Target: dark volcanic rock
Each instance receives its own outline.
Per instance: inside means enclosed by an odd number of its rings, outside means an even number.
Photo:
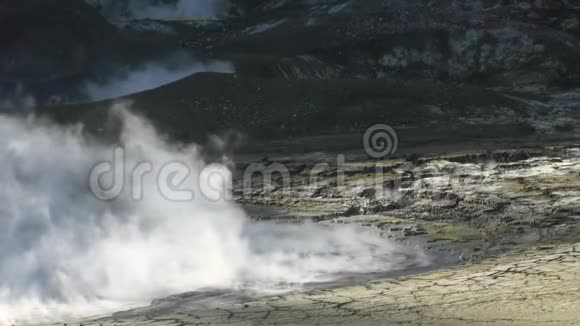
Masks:
[[[516,2],[476,0],[468,1],[360,1],[332,0],[304,1],[272,1],[255,1],[243,21],[234,21],[226,33],[213,34],[211,45],[200,43],[200,48],[210,45],[213,51],[228,53],[244,72],[277,74],[289,78],[331,79],[336,78],[422,78],[493,85],[513,85],[544,84],[574,80],[579,72],[575,63],[580,51],[579,8],[573,1],[520,1]],[[256,70],[256,60],[271,68]],[[231,54],[236,52],[240,54],[237,58]],[[191,35],[197,35],[198,31],[193,30]]]
[[[150,91],[123,98],[133,103],[134,110],[143,114],[154,121],[162,130],[179,139],[186,140],[197,140],[209,133],[219,133],[233,129],[249,135],[265,139],[338,133],[358,133],[377,123],[388,123],[402,128],[403,141],[411,140],[414,136],[406,137],[405,130],[417,130],[420,137],[433,140],[436,136],[428,131],[434,123],[441,125],[456,137],[463,132],[463,137],[481,136],[490,138],[505,136],[505,132],[511,135],[520,135],[522,131],[514,126],[509,116],[524,117],[530,108],[523,104],[495,92],[471,87],[462,87],[426,82],[406,82],[350,80],[323,81],[317,80],[288,80],[265,78],[253,78],[230,75],[204,73]],[[43,108],[36,110],[63,122],[83,121],[94,129],[101,129],[107,122],[107,112],[114,101],[104,101],[96,104]],[[501,119],[492,126],[469,121],[474,118]],[[433,110],[434,102],[442,106],[440,110]],[[457,126],[463,130],[452,131]],[[494,131],[486,134],[483,130]]]
[[[102,68],[103,63],[111,59],[111,54],[119,44],[119,40],[116,36],[116,29],[108,24],[95,10],[82,1],[68,0],[57,1],[43,0],[5,0],[0,3],[0,40],[2,44],[0,51],[0,90],[9,93],[17,87],[23,88],[37,97],[49,97],[51,88],[62,83],[74,85],[76,79],[92,70]]]
[[[550,0],[510,2],[495,0],[447,1],[426,1],[376,0],[358,1],[336,0],[232,0],[232,15],[211,21],[173,21],[129,20],[112,27],[92,8],[81,1],[61,1],[57,3],[44,0],[21,2],[11,0],[2,4],[1,22],[5,47],[0,52],[4,82],[24,81],[35,82],[75,76],[88,69],[101,69],[104,62],[111,62],[112,52],[132,56],[155,56],[185,48],[204,57],[223,59],[233,62],[239,75],[291,79],[317,79],[324,80],[347,79],[433,80],[448,83],[467,83],[480,86],[533,86],[567,85],[579,79],[580,71],[576,61],[580,53],[580,5],[570,0]],[[110,2],[118,8],[124,2]]]
[[[127,97],[135,102],[135,107],[176,138],[190,140],[207,134],[236,129],[253,136],[269,138],[344,133],[360,133],[373,124],[386,123],[397,128],[403,142],[438,141],[442,138],[497,138],[547,132],[572,133],[578,117],[573,103],[564,103],[569,95],[556,103],[548,92],[538,93],[555,84],[573,81],[578,75],[577,57],[580,53],[580,30],[576,23],[580,9],[570,1],[536,1],[502,2],[495,0],[447,1],[379,1],[313,0],[307,1],[239,0],[232,3],[240,13],[212,21],[127,21],[112,27],[98,14],[98,10],[79,2],[61,2],[57,6],[48,1],[34,0],[25,4],[12,0],[2,5],[5,26],[22,26],[18,36],[3,35],[10,45],[0,53],[8,81],[23,80],[32,83],[58,78],[73,79],[87,69],[106,70],[99,60],[110,63],[114,55],[147,57],[187,48],[199,57],[228,60],[236,65],[236,76],[201,74],[152,91]],[[38,109],[63,121],[84,121],[98,131],[107,120],[103,108],[110,107],[111,101],[93,105]],[[531,93],[519,93],[523,85],[533,87]],[[124,41],[107,46],[108,39]],[[34,23],[24,22],[23,17],[30,17]],[[50,43],[51,37],[60,43]]]
[[[57,2],[46,0],[29,0],[25,1],[9,0],[0,3],[0,38],[2,42],[2,49],[0,53],[0,73],[3,77],[2,81],[37,81],[52,80],[77,75],[88,69],[111,47],[115,46],[115,29],[110,25],[90,7],[81,1],[66,0]]]

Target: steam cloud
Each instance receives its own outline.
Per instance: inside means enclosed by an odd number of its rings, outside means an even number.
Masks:
[[[121,105],[113,109],[124,123],[120,143],[126,153],[125,166],[129,168],[145,160],[153,165],[153,173],[144,177],[143,200],[134,200],[128,186],[115,201],[99,201],[89,190],[88,180],[91,168],[99,162],[112,160],[113,148],[84,137],[81,126],[63,127],[33,118],[0,117],[0,229],[0,325],[62,321],[148,304],[151,299],[204,288],[234,289],[251,289],[264,292],[277,291],[309,282],[333,281],[339,273],[361,273],[395,270],[426,264],[428,260],[419,249],[403,247],[368,231],[352,226],[292,225],[266,224],[250,221],[241,209],[230,201],[211,201],[198,194],[193,202],[173,202],[160,195],[155,172],[168,162],[183,162],[192,172],[185,185],[195,185],[196,174],[206,166],[195,145],[178,147],[163,140],[147,122],[131,114]],[[129,186],[131,179],[127,174],[125,180]]]

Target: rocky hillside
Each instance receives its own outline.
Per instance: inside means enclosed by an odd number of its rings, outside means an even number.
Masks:
[[[71,85],[94,69],[103,74],[113,69],[117,58],[136,61],[178,51],[189,52],[202,60],[211,59],[229,61],[235,66],[236,75],[201,74],[165,87],[127,97],[135,102],[135,109],[143,112],[180,139],[197,140],[203,135],[234,130],[257,137],[278,138],[336,133],[360,133],[374,123],[387,123],[403,132],[411,128],[426,137],[451,128],[449,136],[467,133],[482,138],[567,133],[564,137],[575,137],[578,115],[577,104],[580,97],[573,89],[579,81],[580,29],[579,25],[580,3],[570,0],[509,1],[485,0],[456,1],[342,0],[231,0],[228,11],[211,20],[139,19],[107,20],[100,15],[103,9],[78,1],[59,2],[58,6],[49,1],[36,0],[25,2],[9,1],[2,4],[3,26],[21,26],[18,36],[3,35],[9,45],[1,51],[3,82],[24,82],[49,95],[55,86]],[[110,102],[91,105],[40,108],[39,112],[48,113],[63,121],[84,120],[95,126],[103,125],[107,119],[96,119]]]
[[[374,79],[425,79],[493,86],[566,84],[575,81],[579,73],[575,60],[579,54],[580,38],[579,18],[580,6],[572,1],[549,0],[541,1],[498,1],[482,0],[460,1],[366,1],[332,0],[300,1],[241,1],[233,2],[242,8],[243,17],[227,19],[209,26],[187,25],[176,22],[168,23],[180,39],[186,38],[188,46],[230,57],[243,72],[290,78],[328,79],[343,78]]]

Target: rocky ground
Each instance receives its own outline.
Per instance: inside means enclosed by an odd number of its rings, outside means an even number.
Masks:
[[[246,205],[274,207],[280,208],[263,214],[257,218],[286,220],[310,219],[327,223],[359,223],[380,229],[388,236],[412,238],[414,242],[426,243],[427,248],[457,252],[463,261],[472,261],[541,243],[575,242],[580,235],[580,149],[574,145],[484,151],[480,150],[450,154],[408,154],[404,158],[376,161],[358,158],[354,151],[337,163],[322,155],[305,156],[302,160],[270,157],[243,168],[244,172],[235,188],[238,201]],[[265,176],[272,175],[271,182]]]

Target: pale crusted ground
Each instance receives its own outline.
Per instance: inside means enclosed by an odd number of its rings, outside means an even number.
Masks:
[[[291,177],[286,188],[283,180],[274,181],[275,187],[262,188],[263,174],[256,173],[249,192],[237,191],[243,195],[237,200],[251,205],[280,207],[284,209],[279,215],[268,211],[257,215],[262,219],[306,218],[333,223],[358,223],[378,228],[387,236],[402,236],[412,241],[425,242],[429,249],[441,247],[446,251],[450,249],[461,251],[466,261],[478,260],[513,250],[525,249],[544,242],[560,243],[565,242],[574,243],[580,240],[580,149],[576,145],[567,147],[554,147],[491,151],[477,151],[455,154],[427,155],[417,158],[397,159],[380,161],[350,160],[344,170],[344,187],[337,187],[337,168],[332,166],[317,175],[317,182],[311,182],[311,163],[304,159],[287,162]]]
[[[499,258],[475,265],[459,267],[451,270],[391,280],[373,282],[362,285],[316,291],[262,299],[258,301],[226,306],[222,308],[193,311],[168,312],[152,316],[116,320],[108,319],[84,324],[89,325],[285,325],[471,325],[578,325],[580,321],[580,244],[560,246],[556,248],[542,248],[508,257]]]

